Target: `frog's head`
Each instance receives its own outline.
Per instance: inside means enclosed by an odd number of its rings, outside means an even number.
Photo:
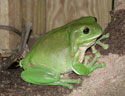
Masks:
[[[91,46],[91,45],[95,43],[96,39],[102,34],[102,29],[98,23],[97,25],[97,19],[94,17],[91,16],[87,17],[83,17],[79,19],[77,19],[77,20],[70,23],[71,25],[70,24],[71,28],[70,26],[71,37],[74,43],[74,46],[81,47],[79,46],[83,47],[87,47],[87,48]]]

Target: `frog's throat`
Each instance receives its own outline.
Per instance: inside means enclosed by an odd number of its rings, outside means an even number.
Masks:
[[[77,54],[81,54],[80,55],[78,60],[81,64],[84,59],[84,57],[85,51],[86,51],[88,47],[79,47],[79,51],[78,49]]]
[[[94,39],[92,42],[91,42],[86,46],[80,46],[77,52],[77,54],[80,54],[79,57],[78,61],[81,63],[82,63],[84,59],[84,55],[86,50],[93,45],[94,45],[95,41]]]

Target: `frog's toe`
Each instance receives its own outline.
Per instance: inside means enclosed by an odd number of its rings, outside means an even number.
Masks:
[[[109,47],[108,43],[107,45],[106,43],[104,46],[104,49],[108,49]]]
[[[73,87],[74,86],[71,85],[67,86],[69,89],[73,89]]]
[[[80,84],[82,81],[79,77],[77,80],[77,84]]]
[[[83,81],[81,79],[78,79],[78,84],[79,84]]]
[[[102,69],[104,67],[107,65],[103,62],[100,63]]]
[[[103,37],[99,38],[99,40],[102,40],[109,37],[111,35],[108,33],[105,34],[101,36]]]
[[[105,34],[105,38],[108,38],[110,35],[111,34],[107,33]]]
[[[98,58],[102,55],[99,53],[99,52],[95,54],[97,59]]]

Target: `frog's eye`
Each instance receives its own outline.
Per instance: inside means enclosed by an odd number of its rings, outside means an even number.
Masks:
[[[94,16],[95,22],[97,22],[97,18],[95,17]]]
[[[89,28],[85,28],[83,31],[84,34],[88,34],[89,32]]]

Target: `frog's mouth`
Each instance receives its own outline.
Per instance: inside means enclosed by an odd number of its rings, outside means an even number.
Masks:
[[[89,38],[84,42],[88,42],[87,43],[83,43],[85,44],[80,46],[85,46],[90,47],[91,46],[96,42],[97,38],[101,36],[101,34],[99,34],[95,36],[89,39]]]

